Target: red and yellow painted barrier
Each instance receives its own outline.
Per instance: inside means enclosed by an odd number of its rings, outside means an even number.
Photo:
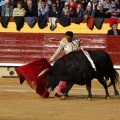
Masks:
[[[120,64],[120,43],[119,41],[120,37],[118,36],[106,36],[108,29],[110,29],[109,20],[105,19],[101,30],[98,30],[94,25],[94,27],[93,31],[88,28],[85,20],[81,23],[79,25],[74,23],[71,23],[71,25],[67,27],[64,27],[57,23],[57,28],[53,31],[50,30],[50,26],[49,22],[48,24],[44,29],[40,29],[37,24],[32,28],[29,27],[25,21],[23,28],[19,31],[16,30],[16,25],[12,18],[11,18],[7,28],[3,28],[0,23],[0,65],[5,66],[7,63],[8,67],[11,63],[14,66],[18,66],[19,64],[23,64],[34,61],[34,60],[40,58],[44,58],[42,57],[49,59],[56,49],[59,43],[59,40],[63,37],[65,32],[69,30],[74,32],[75,36],[79,36],[81,45],[82,46],[86,49],[101,49],[106,51],[109,53],[112,60],[115,66],[119,66]],[[118,28],[120,28],[120,24],[118,24]]]

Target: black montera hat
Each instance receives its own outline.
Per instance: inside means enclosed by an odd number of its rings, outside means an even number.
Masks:
[[[68,31],[64,34],[71,37],[73,37],[73,32],[72,31]]]

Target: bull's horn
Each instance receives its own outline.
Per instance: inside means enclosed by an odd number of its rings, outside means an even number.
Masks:
[[[40,73],[39,74],[37,77],[38,77],[44,74],[48,69],[45,69]]]

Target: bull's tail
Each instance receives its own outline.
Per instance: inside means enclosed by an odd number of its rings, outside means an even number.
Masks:
[[[112,81],[113,79],[115,84],[116,83],[118,82],[120,77],[118,72],[115,71],[114,79],[111,78],[111,81],[108,86],[109,88],[112,84],[113,86],[113,81]]]
[[[107,66],[106,65],[107,69],[107,73],[106,74],[108,78],[110,78],[111,81],[108,86],[109,88],[111,85],[115,85],[115,83],[117,83],[119,79],[119,73],[115,70],[112,62],[110,58],[109,54],[106,55],[109,57],[105,57],[108,59],[105,61],[109,62],[106,64]]]

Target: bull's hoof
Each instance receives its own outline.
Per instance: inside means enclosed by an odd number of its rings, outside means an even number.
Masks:
[[[106,100],[110,99],[110,96],[108,96],[104,98],[108,99]]]
[[[85,100],[92,101],[92,98],[88,98]]]
[[[105,98],[106,99],[110,99],[110,95],[106,95]]]
[[[115,93],[115,96],[119,96],[119,92],[117,90]]]
[[[60,100],[64,100],[68,97],[64,95],[60,98]]]
[[[63,97],[62,96],[56,93],[55,92],[55,96],[59,98]]]

